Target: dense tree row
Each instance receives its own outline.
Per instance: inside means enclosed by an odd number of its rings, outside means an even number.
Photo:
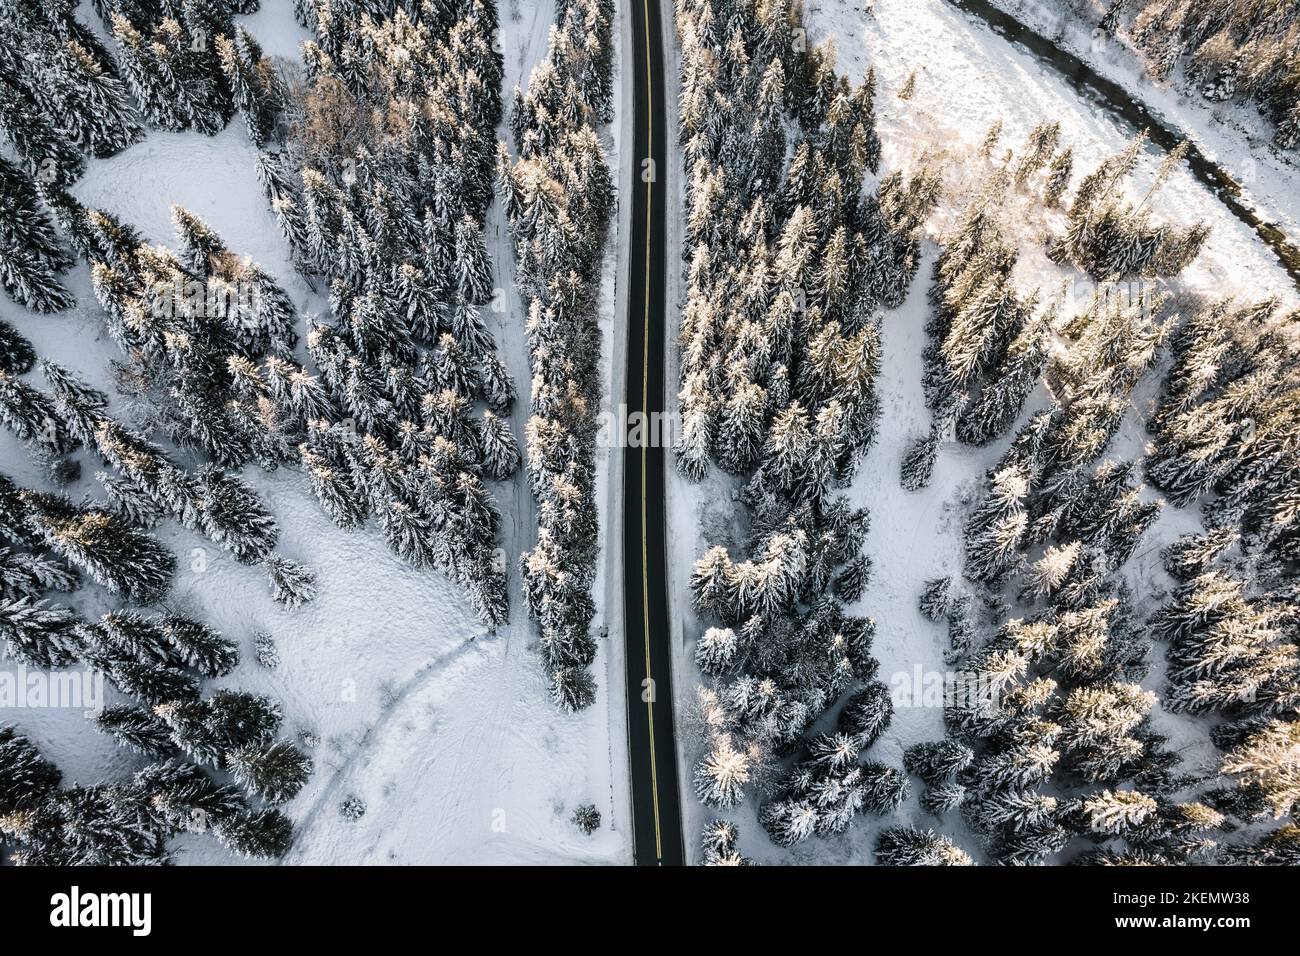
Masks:
[[[273,739],[280,720],[278,703],[229,690],[201,698],[202,681],[230,674],[240,660],[237,647],[201,622],[175,613],[145,615],[125,607],[91,623],[48,595],[75,591],[83,574],[119,598],[141,604],[161,603],[170,588],[176,558],[159,540],[142,530],[170,507],[179,520],[191,522],[243,560],[261,557],[274,543],[275,525],[268,513],[250,521],[248,511],[262,506],[241,481],[212,469],[194,477],[171,464],[154,445],[120,427],[103,413],[106,397],[80,384],[61,368],[45,362],[46,376],[56,388],[54,400],[6,374],[0,413],[11,428],[25,423],[13,414],[37,398],[49,440],[65,450],[78,442],[93,443],[108,463],[135,470],[118,478],[100,477],[113,500],[111,507],[75,503],[63,495],[20,488],[0,477],[0,657],[43,669],[82,665],[108,678],[124,694],[138,702],[107,709],[96,720],[121,743],[164,762],[140,771],[130,784],[82,788],[24,787],[10,812],[0,812],[0,832],[16,842],[15,861],[45,864],[85,864],[165,862],[167,838],[181,831],[214,832],[231,851],[252,856],[279,856],[287,847],[293,827],[279,811],[254,808],[235,786],[217,784],[184,756],[227,774],[248,793],[272,804],[293,798],[310,775],[311,760],[290,743]],[[311,581],[302,568],[269,554],[278,597],[291,603],[310,595]],[[34,752],[12,738],[0,741],[0,759],[31,764]]]
[[[279,79],[256,48],[238,35],[219,51],[253,140],[267,145],[258,174],[298,270],[327,284],[333,321],[313,324],[305,342],[316,374],[293,360],[292,309],[277,289],[260,299],[281,332],[256,341],[255,328],[215,365],[219,380],[206,404],[224,408],[230,429],[250,438],[244,451],[265,467],[291,460],[302,464],[314,491],[335,524],[348,529],[375,517],[394,553],[416,566],[438,568],[466,589],[480,619],[491,626],[504,622],[509,608],[504,568],[497,556],[500,517],[485,480],[505,480],[519,468],[520,453],[506,417],[516,394],[480,309],[498,303],[481,223],[492,196],[492,132],[501,117],[501,56],[495,45],[496,8],[482,0],[410,5],[321,1],[296,4],[296,14],[316,37],[304,45],[306,76],[301,82]],[[202,224],[179,224],[191,264],[216,282],[238,282],[241,265]]]
[[[254,12],[258,0],[100,0],[94,5],[115,42],[116,58],[94,33],[76,18],[74,0],[5,0],[0,5],[0,129],[29,174],[45,184],[66,187],[84,171],[86,156],[103,157],[115,154],[142,138],[143,124],[166,130],[192,129],[209,135],[220,131],[238,110],[244,113],[250,135],[259,145],[276,126],[285,101],[284,86],[249,32],[234,23],[233,15]]]
[[[222,130],[238,109],[245,111],[251,137],[259,143],[268,108],[273,117],[279,106],[278,83],[268,68],[257,69],[262,56],[254,38],[232,20],[234,14],[254,12],[258,0],[103,0],[96,4],[117,45],[122,75],[137,101],[143,118],[154,128],[174,131],[188,129],[210,135]]]
[[[73,298],[60,282],[60,275],[74,263],[73,254],[56,231],[40,201],[36,183],[22,170],[0,157],[0,286],[16,303],[33,311],[44,313],[61,311],[73,305]]]
[[[1176,276],[1197,257],[1209,235],[1208,226],[1196,222],[1182,229],[1166,223],[1153,223],[1148,204],[1186,154],[1185,143],[1165,155],[1147,191],[1135,205],[1121,187],[1136,165],[1146,136],[1142,133],[1122,152],[1110,157],[1082,179],[1067,210],[1067,227],[1047,250],[1053,261],[1072,263],[1098,281]]]
[[[215,542],[242,563],[266,566],[277,600],[295,607],[314,596],[314,574],[273,552],[280,533],[276,521],[252,487],[221,465],[240,465],[247,445],[282,447],[278,411],[266,396],[249,395],[250,386],[211,410],[207,407],[229,384],[228,366],[235,355],[221,355],[218,340],[242,320],[203,306],[203,290],[213,288],[184,277],[175,258],[166,250],[136,243],[118,246],[132,252],[113,255],[114,266],[97,261],[91,270],[110,331],[133,361],[118,368],[120,380],[137,394],[152,400],[157,420],[178,445],[195,445],[221,463],[190,471],[175,462],[159,445],[107,415],[108,398],[54,363],[41,363],[51,393],[43,392],[15,376],[0,371],[0,421],[27,444],[36,458],[49,462],[56,478],[68,453],[82,446],[92,449],[112,472],[98,474],[117,521],[145,529],[168,517]],[[129,231],[103,228],[113,222],[95,210],[87,212],[76,205],[76,242],[89,257],[106,235],[122,240]],[[247,361],[235,367],[256,382],[257,370]],[[170,278],[149,286],[152,275],[167,274],[166,269],[176,269]],[[250,336],[265,330],[249,317]],[[131,295],[133,281],[142,289]]]
[[[102,674],[135,703],[112,706],[95,718],[99,727],[125,745],[162,762],[139,772],[130,784],[56,790],[58,777],[20,737],[0,728],[1,833],[17,842],[16,861],[44,864],[118,864],[166,861],[166,838],[182,831],[213,831],[232,851],[253,856],[278,856],[287,846],[292,827],[279,811],[254,808],[234,785],[217,785],[195,763],[228,774],[251,795],[275,804],[294,797],[309,776],[312,762],[291,743],[274,740],[280,721],[279,705],[267,698],[225,690],[201,697],[202,681],[230,674],[240,660],[237,646],[199,621],[176,613],[147,615],[128,609],[113,611],[92,622],[47,596],[77,589],[80,571],[114,594],[141,603],[157,602],[166,594],[176,559],[161,543],[102,508],[75,505],[63,496],[21,489],[0,476],[0,618],[0,651],[4,658],[42,669],[82,665]]]
[[[27,174],[46,184],[68,185],[84,172],[86,155],[109,156],[138,140],[141,130],[132,98],[113,58],[94,33],[76,19],[74,0],[5,0],[0,5],[0,129]]]
[[[1009,162],[996,169],[964,211],[953,232],[943,239],[930,290],[931,314],[927,324],[928,345],[924,354],[924,386],[927,403],[933,412],[931,432],[923,441],[924,457],[919,451],[904,462],[903,486],[915,489],[928,483],[937,443],[949,433],[968,444],[985,444],[1008,430],[1020,415],[1045,366],[1056,310],[1054,306],[1039,307],[1035,296],[1022,296],[1011,275],[1020,255],[1015,244],[1005,236],[998,214],[1011,181]]]
[[[1300,593],[1296,586],[1300,554],[1300,362],[1294,333],[1298,314],[1280,315],[1275,301],[1250,303],[1216,300],[1203,303],[1176,331],[1161,399],[1147,426],[1155,438],[1145,466],[1150,480],[1180,506],[1200,503],[1207,530],[1178,539],[1164,552],[1165,566],[1180,584],[1170,600],[1151,617],[1152,634],[1167,642],[1167,707],[1226,718],[1211,735],[1223,752],[1220,768],[1228,781],[1206,798],[1218,809],[1243,824],[1270,818],[1284,821],[1277,829],[1238,842],[1224,851],[1227,862],[1296,863],[1300,858],[1300,835],[1294,824],[1300,705]]]
[[[244,381],[256,358],[293,352],[295,315],[285,293],[257,266],[238,260],[195,216],[176,210],[183,254],[146,245],[129,225],[72,199],[67,188],[83,167],[82,154],[102,158],[130,145],[142,135],[133,93],[151,124],[216,132],[243,101],[230,101],[207,41],[230,38],[239,53],[256,49],[247,35],[230,27],[231,9],[199,0],[173,4],[107,3],[100,8],[123,46],[121,67],[74,15],[72,3],[34,4],[11,0],[0,9],[0,124],[20,165],[0,160],[0,280],[13,299],[37,312],[57,311],[73,302],[57,280],[78,254],[88,261],[110,333],[129,360],[117,367],[119,385],[153,407],[153,422],[174,443],[214,461],[194,472],[176,463],[162,447],[108,415],[109,398],[55,363],[40,362],[48,391],[23,377],[37,365],[38,354],[14,327],[0,325],[0,420],[61,485],[78,477],[74,451],[91,449],[109,470],[97,474],[109,503],[75,502],[62,494],[25,489],[0,476],[0,656],[36,668],[83,666],[105,676],[129,702],[110,707],[96,718],[100,729],[157,761],[121,783],[60,789],[60,774],[11,728],[0,729],[0,832],[15,862],[49,865],[167,863],[169,838],[181,832],[211,832],[233,852],[256,857],[281,856],[292,838],[292,824],[274,805],[292,798],[308,779],[312,761],[290,742],[276,739],[280,706],[270,699],[227,690],[203,697],[203,681],[230,674],[240,659],[235,645],[199,621],[171,612],[149,615],[125,606],[91,622],[50,596],[74,592],[84,577],[131,605],[160,604],[169,591],[177,559],[149,530],[164,517],[202,533],[244,563],[267,565],[278,601],[299,604],[315,592],[312,572],[274,554],[278,526],[251,486],[224,469],[273,457],[265,445],[281,438],[274,427],[254,427],[255,414],[273,426],[279,410]]]
[[[175,758],[152,763],[122,782],[106,785],[61,787],[62,775],[30,742],[10,727],[0,727],[0,845],[12,842],[10,861],[20,865],[55,866],[90,865],[157,865],[170,863],[167,840],[181,833],[213,833],[231,852],[250,857],[271,858],[283,855],[292,840],[292,825],[278,808],[253,806],[236,785],[219,783],[197,765]]]
[[[949,234],[943,237],[934,270],[924,363],[924,390],[933,415],[930,433],[914,442],[903,459],[901,479],[905,488],[916,489],[928,483],[940,441],[949,436],[968,444],[983,445],[1001,436],[1015,424],[1039,382],[1063,322],[1061,295],[1041,303],[1039,293],[1024,294],[1012,276],[1021,257],[1016,225],[1005,221],[1014,197],[1044,210],[1057,206],[1070,187],[1073,151],[1060,143],[1059,123],[1046,123],[1032,129],[1019,153],[1008,150],[1000,159],[993,156],[1002,132],[999,122],[988,131],[974,164],[990,167]],[[1198,224],[1186,230],[1150,225],[1148,203],[1183,157],[1181,148],[1164,159],[1148,192],[1136,206],[1126,199],[1120,185],[1136,164],[1144,137],[1138,137],[1123,154],[1109,158],[1081,181],[1066,212],[1067,229],[1048,246],[1048,257],[1075,265],[1094,278],[1106,280],[1176,275],[1196,256],[1208,232]],[[1068,427],[1090,431],[1103,446],[1125,405],[1103,380],[1081,383],[1092,399],[1114,405]],[[1100,316],[1098,309],[1114,304],[1116,296],[1108,294],[1090,312],[1073,319],[1074,329],[1113,327],[1104,335],[1120,335],[1137,320],[1133,315]],[[1132,385],[1118,387],[1121,396]]]
[[[1135,462],[1102,458],[1131,406],[1133,393],[1177,322],[1166,295],[1105,284],[1076,315],[1066,315],[1061,298],[1044,305],[1018,290],[1013,274],[1021,251],[1001,213],[1016,193],[1032,206],[1056,207],[1068,192],[1074,157],[1060,142],[1058,123],[1033,128],[1021,150],[993,159],[1002,126],[991,128],[975,161],[992,167],[943,242],[935,267],[923,387],[934,417],[930,446],[946,433],[968,444],[987,444],[1015,426],[1041,382],[1051,402],[1030,414],[987,477],[986,493],[966,521],[964,582],[942,577],[927,582],[918,607],[927,618],[947,623],[950,645],[944,659],[961,667],[944,700],[948,739],[909,747],[904,765],[925,784],[921,805],[938,816],[957,809],[995,862],[1042,863],[1085,841],[1077,857],[1097,862],[1190,860],[1224,819],[1210,806],[1178,799],[1191,780],[1177,772],[1177,758],[1149,722],[1155,695],[1141,687],[1150,641],[1137,618],[1131,593],[1119,572],[1159,515],[1162,502],[1141,486]],[[1142,138],[1083,179],[1066,211],[1067,231],[1048,252],[1099,279],[1176,274],[1197,253],[1205,231],[1150,227],[1144,207],[1181,158],[1180,150],[1167,157],[1146,197],[1135,207],[1118,188],[1138,158]],[[880,858],[906,860],[933,841],[916,832],[882,838]],[[924,484],[930,466],[918,451],[903,483]],[[980,632],[991,622],[994,635],[981,641]]]
[[[724,547],[711,548],[697,563],[692,576],[693,604],[702,618],[718,622],[697,641],[696,662],[712,684],[700,691],[707,750],[695,770],[696,793],[709,806],[732,807],[759,781],[780,774],[759,818],[775,842],[786,846],[812,835],[843,832],[858,812],[886,813],[906,796],[907,782],[898,771],[858,758],[887,726],[892,710],[887,693],[873,681],[872,621],[846,615],[842,604],[860,598],[871,569],[862,550],[869,517],[832,490],[850,481],[876,430],[880,343],[878,310],[901,304],[919,265],[920,227],[939,198],[939,167],[927,159],[910,178],[893,171],[875,184],[881,149],[875,128],[873,73],[855,87],[836,75],[831,47],[806,48],[797,8],[788,2],[678,2],[676,8],[682,55],[680,133],[687,175],[688,294],[680,327],[682,432],[677,449],[678,468],[690,481],[702,478],[710,462],[747,480],[741,497],[749,512],[748,558],[736,561]],[[804,741],[806,730],[844,694],[856,690],[841,714],[841,732]],[[802,749],[801,758],[782,775],[775,762]]]
[[[593,126],[610,115],[614,6],[610,0],[575,0],[559,4],[546,57],[532,72],[526,93],[516,89],[510,122],[517,157],[512,164],[504,144],[499,144],[497,165],[498,187],[516,251],[516,281],[527,309],[526,328],[532,370],[531,417],[526,427],[528,480],[538,507],[538,542],[522,556],[524,595],[530,617],[537,623],[552,696],[564,710],[580,710],[594,701],[595,684],[589,670],[597,649],[590,631],[595,609],[591,593],[599,551],[595,480],[595,447],[601,402],[599,304],[602,262],[613,205],[613,179]]]
[[[61,496],[24,490],[0,477],[0,534],[6,541],[0,552],[0,651],[4,658],[44,669],[80,664],[104,675],[135,703],[112,706],[95,718],[99,728],[127,746],[161,762],[140,771],[129,784],[56,790],[59,775],[7,727],[0,732],[0,833],[16,842],[15,861],[38,864],[128,864],[166,861],[166,839],[180,831],[213,832],[231,851],[251,856],[279,856],[287,847],[293,827],[278,810],[254,807],[235,785],[218,785],[196,763],[228,774],[250,795],[275,804],[294,797],[309,776],[312,761],[289,742],[274,740],[280,721],[279,705],[267,698],[226,690],[202,698],[201,681],[230,674],[240,659],[235,645],[201,622],[175,613],[147,615],[127,609],[110,612],[91,623],[64,604],[50,603],[49,593],[74,591],[81,571],[113,593],[144,603],[160,600],[168,588],[175,559],[163,545],[102,509],[74,505]]]
[[[1283,0],[1108,0],[1100,25],[1112,36],[1124,32],[1146,58],[1148,74],[1156,78],[1167,78],[1181,65],[1187,80],[1211,100],[1253,103],[1275,127],[1274,142],[1284,150],[1300,146],[1300,7]]]
[[[927,583],[919,608],[931,620],[947,619],[963,681],[945,713],[949,739],[910,748],[906,768],[928,784],[921,803],[938,815],[957,808],[996,862],[1043,862],[1063,854],[1094,863],[1174,863],[1213,858],[1244,863],[1294,860],[1297,838],[1289,824],[1270,834],[1216,847],[1217,831],[1269,816],[1286,817],[1295,799],[1292,735],[1299,697],[1292,515],[1296,426],[1293,319],[1274,317],[1275,304],[1207,303],[1184,321],[1170,309],[1169,296],[1103,287],[1089,307],[1066,319],[1054,307],[1035,333],[1037,352],[1021,377],[1004,361],[1029,312],[1006,281],[1017,254],[1000,236],[984,194],[968,207],[938,263],[925,390],[933,408],[954,420],[963,441],[987,442],[1017,420],[1042,371],[1051,403],[1029,417],[988,477],[987,494],[969,516],[963,586],[943,577]],[[1134,388],[1172,341],[1173,360],[1149,427],[1156,438],[1144,464],[1146,476],[1178,506],[1213,492],[1204,509],[1211,530],[1179,539],[1164,551],[1165,567],[1182,582],[1172,599],[1143,625],[1120,573],[1165,503],[1139,485],[1136,463],[1101,459],[1131,405]],[[1165,709],[1229,717],[1215,732],[1227,784],[1187,798],[1203,778],[1187,775],[1149,718],[1157,695],[1141,686],[1152,637],[1168,641]],[[1016,396],[996,422],[971,413],[984,397],[1011,379]],[[973,605],[1003,618],[988,641],[970,641]],[[1136,145],[1081,185],[1132,166]],[[985,306],[977,287],[1006,287]],[[980,397],[968,397],[977,375],[989,376]],[[1179,157],[1176,153],[1157,174],[1157,188]],[[988,318],[970,321],[981,306]]]

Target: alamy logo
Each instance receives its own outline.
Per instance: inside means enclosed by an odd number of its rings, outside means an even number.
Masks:
[[[68,893],[60,893],[52,895],[50,921],[52,927],[130,927],[136,937],[149,936],[151,931],[151,893],[82,893],[75,884]]]

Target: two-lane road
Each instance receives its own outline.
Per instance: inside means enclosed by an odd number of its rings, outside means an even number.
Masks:
[[[635,858],[638,865],[681,865],[684,859],[674,727],[670,636],[666,579],[664,450],[657,441],[624,442],[624,582],[628,720]],[[633,197],[629,256],[627,409],[644,413],[644,422],[662,421],[665,391],[665,195],[659,178],[667,174],[662,30],[658,0],[634,0],[631,12],[633,43],[635,120],[630,169],[625,170]],[[645,437],[659,431],[645,426],[638,434]]]

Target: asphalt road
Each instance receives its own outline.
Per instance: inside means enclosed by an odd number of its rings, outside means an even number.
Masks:
[[[635,858],[638,865],[683,865],[684,857],[674,726],[666,563],[665,448],[624,443],[624,569],[628,721]],[[665,411],[665,197],[662,181],[667,171],[663,41],[658,0],[635,0],[632,8],[635,116],[630,176],[633,193],[629,260],[627,409],[651,415]]]

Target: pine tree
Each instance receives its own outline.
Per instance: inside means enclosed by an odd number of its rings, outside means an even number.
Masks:
[[[0,130],[18,158],[26,174],[38,182],[53,187],[67,188],[85,172],[85,160],[72,140],[61,131],[32,99],[0,74]]]
[[[912,70],[904,84],[897,93],[898,98],[905,101],[910,99],[915,95],[917,78],[917,70]]]
[[[950,593],[952,578],[947,576],[927,580],[924,586],[919,601],[919,609],[922,615],[932,621],[938,621],[947,615],[951,604]]]
[[[1055,208],[1059,206],[1069,186],[1073,171],[1073,149],[1068,147],[1055,154],[1049,166],[1043,196],[1044,204],[1050,208]]]
[[[921,806],[928,812],[937,816],[941,816],[953,810],[959,809],[964,803],[967,797],[967,790],[963,785],[956,783],[947,783],[929,787],[924,790],[919,799]]]
[[[850,697],[840,712],[838,726],[842,732],[851,735],[859,749],[865,750],[881,736],[888,727],[893,717],[893,702],[887,686],[879,681],[873,681]]]
[[[292,844],[293,832],[292,824],[286,816],[277,809],[271,808],[246,813],[221,822],[216,829],[217,837],[224,846],[237,855],[251,858],[272,859],[282,858]]]
[[[55,765],[44,758],[36,747],[13,727],[0,725],[0,818],[34,809],[59,787],[62,777],[61,773]]]
[[[295,797],[310,776],[312,768],[311,759],[290,742],[283,741],[264,747],[245,747],[230,751],[225,756],[225,762],[235,780],[247,789],[271,803],[282,803]]]
[[[741,855],[738,850],[739,835],[736,826],[728,821],[718,819],[706,825],[701,835],[702,865],[709,866],[744,866],[753,865],[751,860]]]
[[[583,804],[576,808],[571,819],[574,825],[586,835],[590,835],[600,828],[601,820],[601,815],[598,809],[592,804]]]
[[[165,757],[175,751],[168,726],[165,722],[144,707],[124,706],[108,707],[95,718],[96,728],[101,732],[110,734],[121,744],[148,757],[156,759]]]
[[[96,508],[79,509],[63,496],[27,491],[18,494],[28,512],[28,522],[51,549],[87,573],[110,591],[123,594],[142,603],[151,603],[162,597],[169,588],[175,565],[175,556],[152,537],[133,530],[109,513]]]
[[[0,159],[0,287],[19,304],[34,311],[48,313],[65,310],[73,304],[74,298],[58,281],[60,274],[71,266],[73,260],[64,243],[55,232],[42,207],[34,180],[4,159]],[[0,347],[6,340],[10,343],[3,353],[15,348],[14,358],[20,367],[24,353],[13,337],[15,332],[0,336]],[[9,369],[5,363],[0,364],[7,372],[23,368]]]
[[[291,609],[295,609],[315,599],[318,590],[315,572],[307,567],[271,553],[264,561],[272,586],[273,599]]]
[[[55,668],[67,666],[76,659],[80,644],[77,629],[80,620],[71,610],[26,597],[0,601],[0,640],[7,657],[36,667]]]
[[[236,787],[216,784],[200,767],[175,759],[147,766],[134,775],[129,790],[136,795],[158,827],[168,833],[191,832],[202,833],[247,811],[247,804]]]
[[[946,740],[935,742],[924,742],[912,745],[904,751],[904,765],[907,771],[919,777],[926,783],[936,787],[949,780],[968,766],[975,755],[970,748],[958,741]]]
[[[938,437],[932,429],[927,435],[916,439],[910,444],[901,462],[900,483],[905,490],[912,491],[920,490],[929,484],[937,457]]]
[[[261,148],[273,134],[285,97],[281,82],[270,62],[265,59],[257,42],[241,25],[236,25],[233,39],[219,34],[215,39],[215,50],[224,78],[232,93],[233,105],[243,113],[246,127],[250,140]]]
[[[724,628],[710,627],[696,643],[695,658],[696,664],[704,673],[717,676],[727,672],[736,661],[740,642],[733,628]]]
[[[206,677],[214,678],[228,675],[240,661],[237,646],[203,623],[178,615],[173,614],[162,618],[159,622],[163,634],[182,662]]]
[[[521,460],[519,448],[507,419],[497,416],[490,410],[486,410],[483,415],[480,435],[484,471],[488,477],[497,480],[506,480],[518,470]]]
[[[1270,720],[1224,756],[1221,770],[1237,778],[1241,786],[1250,785],[1257,788],[1278,819],[1292,813],[1300,797],[1300,721]]]
[[[36,361],[36,354],[29,341],[10,323],[0,320],[0,372],[12,375],[20,375],[30,371]]]
[[[931,830],[922,831],[911,827],[896,826],[883,829],[878,836],[875,845],[876,860],[879,865],[890,866],[966,866],[973,865],[971,858],[948,838]]]

